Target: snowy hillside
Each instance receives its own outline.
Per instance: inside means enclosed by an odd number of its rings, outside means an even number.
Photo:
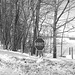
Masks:
[[[56,59],[53,59],[48,57],[44,57],[40,58],[39,57],[24,55],[26,56],[17,56],[19,55],[15,56],[14,54],[14,56],[7,54],[0,54],[0,75],[75,75],[75,60],[69,59],[63,59],[65,58],[58,59],[60,58]]]

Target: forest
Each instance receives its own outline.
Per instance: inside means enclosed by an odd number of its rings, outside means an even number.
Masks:
[[[67,37],[66,33],[75,32],[75,12],[74,14],[75,10],[75,0],[0,0],[0,39],[2,46],[3,44],[3,49],[15,51],[19,51],[19,50],[23,53],[29,53],[30,51],[31,55],[34,55],[36,51],[35,44],[35,40],[39,37],[43,38],[44,40],[49,37],[49,40],[50,38],[52,44],[49,45],[52,46],[52,49],[51,47],[50,52],[54,51],[53,52],[53,58],[56,58],[57,56],[57,37],[61,37],[61,57],[62,55],[63,39],[66,34]]]

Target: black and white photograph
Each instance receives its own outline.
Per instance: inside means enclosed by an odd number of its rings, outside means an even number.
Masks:
[[[0,0],[0,75],[75,75],[75,0]]]

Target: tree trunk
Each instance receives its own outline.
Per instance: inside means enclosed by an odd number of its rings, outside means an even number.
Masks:
[[[22,45],[22,53],[27,53],[26,45],[26,41],[27,37],[23,36],[22,39],[22,43],[21,41]]]
[[[16,11],[15,15],[16,14],[15,18],[15,22],[13,26],[13,33],[12,38],[13,36],[12,41],[12,49],[13,51],[17,51],[17,34],[16,29],[17,27],[16,26],[18,21],[19,15],[19,7],[17,3],[18,3],[18,0],[16,0],[15,6],[16,10]]]
[[[2,20],[3,30],[3,48],[6,49],[8,48],[8,46],[7,42],[8,38],[6,37],[8,37],[7,33],[8,35],[7,31],[8,33],[7,24],[7,19],[6,15],[7,17],[6,10],[6,0],[4,0],[4,3],[2,0],[2,16],[3,22]]]
[[[55,8],[54,14],[54,18],[53,31],[53,58],[56,58],[57,57],[57,53],[56,44],[56,25],[57,15],[57,11],[56,0],[54,0]]]
[[[50,29],[50,54],[52,51],[52,31]]]
[[[25,50],[25,37],[23,37],[22,46],[22,51],[24,54]]]
[[[36,49],[34,45],[35,43],[36,37],[37,39],[37,33],[36,28],[35,26],[33,38],[33,43],[31,53],[31,55],[35,54]]]
[[[56,58],[57,53],[55,52],[57,52],[56,45],[56,30],[53,29],[53,58]]]

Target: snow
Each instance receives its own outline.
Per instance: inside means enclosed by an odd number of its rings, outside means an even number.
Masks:
[[[0,75],[75,75],[75,60],[74,59],[62,58],[61,57],[56,59],[51,58],[51,54],[49,54],[47,55],[46,53],[44,57],[41,57],[31,56],[27,54],[18,53],[18,52],[3,51],[3,53],[1,50],[0,55]]]
[[[72,59],[72,56],[74,60],[75,59],[75,55],[66,55],[66,59]]]
[[[66,55],[67,60],[68,59],[72,59],[72,55]]]
[[[43,61],[43,59],[42,58],[38,58],[36,62],[37,63],[39,63]]]

